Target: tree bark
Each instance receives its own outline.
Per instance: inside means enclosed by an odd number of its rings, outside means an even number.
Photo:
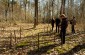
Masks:
[[[67,0],[61,0],[61,5],[60,14],[65,14],[65,1]]]
[[[34,26],[35,28],[37,24],[38,26],[38,0],[35,0],[35,15],[34,22]]]

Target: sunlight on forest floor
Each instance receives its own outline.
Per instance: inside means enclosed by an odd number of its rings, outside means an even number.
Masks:
[[[19,40],[19,41],[16,42],[19,44],[16,45],[17,47],[22,46],[27,46],[31,44],[33,45],[35,43],[35,46],[37,42],[39,40],[37,38],[39,33],[40,36],[39,41],[41,50],[42,52],[42,47],[45,46],[43,47],[48,46],[55,44],[54,43],[54,36],[55,36],[59,34],[55,34],[55,27],[53,32],[52,30],[51,32],[51,25],[49,24],[40,24],[35,28],[33,28],[33,24],[23,23],[19,23],[15,25],[16,24],[7,25],[7,22],[5,25],[4,23],[0,25],[0,31],[1,29],[0,34],[0,36],[2,40],[0,40],[2,42],[4,42],[3,44],[5,44],[5,42],[6,40],[6,43],[8,39],[8,43],[10,39],[8,38],[4,39],[3,37],[10,37],[10,33],[12,33],[12,39],[13,37],[12,42],[12,43],[15,43],[15,40]],[[82,39],[85,39],[84,34],[80,34],[78,35],[71,35],[73,36],[67,35],[66,38],[66,44],[65,44],[61,46],[62,45],[58,46],[57,45],[55,46],[52,47],[54,48],[50,47],[52,48],[48,50],[48,49],[46,50],[46,49],[43,50],[45,50],[47,51],[44,53],[42,53],[42,55],[47,54],[48,55],[59,54],[57,55],[61,54],[59,55],[66,54],[69,52],[70,55],[70,53],[75,54],[82,52],[83,52],[83,55],[85,50],[85,49],[80,46],[78,47],[82,48],[82,50],[76,51],[77,52],[76,53],[71,52],[74,51],[75,52],[75,50],[71,50],[73,49],[77,46],[81,44],[79,43],[83,44],[85,41]],[[78,24],[77,24],[75,28],[76,29],[76,33],[82,31],[83,30],[82,25]],[[71,27],[69,23],[67,30],[67,34],[71,34]],[[59,37],[57,36],[55,41],[57,42],[55,43],[59,45],[60,41]],[[27,47],[29,48],[25,49],[26,52],[31,51],[27,49],[30,48],[28,49],[32,48],[33,50],[38,50],[36,48],[36,45],[35,47],[35,49],[31,46],[32,47]],[[14,35],[15,37],[16,34],[16,37],[20,37],[21,35],[22,39],[21,40],[17,39],[19,38],[15,39]],[[22,54],[26,55],[26,53],[24,54],[23,52]],[[15,51],[17,51],[19,50],[14,51],[17,53],[14,54],[18,53]],[[29,41],[30,44],[28,44]],[[20,31],[21,29],[21,33]],[[13,34],[15,33],[15,35]],[[16,44],[12,44],[14,45]],[[15,32],[14,31],[15,29]],[[27,38],[24,38],[25,37]],[[47,41],[44,41],[45,40]],[[42,44],[43,43],[45,44]]]

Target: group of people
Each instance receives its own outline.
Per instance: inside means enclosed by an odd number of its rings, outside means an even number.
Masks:
[[[52,17],[51,23],[52,27],[52,31],[54,27],[54,23],[56,23],[56,32],[60,34],[61,42],[61,44],[65,44],[65,38],[66,32],[68,25],[68,20],[66,16],[64,15],[66,14],[62,14],[61,16],[60,14],[60,18],[56,18],[55,21]],[[76,24],[76,20],[74,16],[71,21],[70,19],[70,21],[72,32],[73,33],[75,33],[75,28],[74,28]]]

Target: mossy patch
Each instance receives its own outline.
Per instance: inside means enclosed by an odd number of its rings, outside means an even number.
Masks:
[[[23,48],[24,46],[28,46],[28,45],[27,41],[23,41],[25,42],[22,42],[16,45],[16,48]]]

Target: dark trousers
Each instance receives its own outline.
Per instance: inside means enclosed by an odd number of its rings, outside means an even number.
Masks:
[[[75,33],[74,25],[72,25],[71,30],[72,28],[72,33]]]
[[[59,33],[59,25],[56,25],[56,32]]]
[[[66,30],[65,29],[61,29],[60,36],[61,40],[61,44],[65,44],[65,40]]]
[[[52,25],[52,30],[53,32],[54,25]]]

